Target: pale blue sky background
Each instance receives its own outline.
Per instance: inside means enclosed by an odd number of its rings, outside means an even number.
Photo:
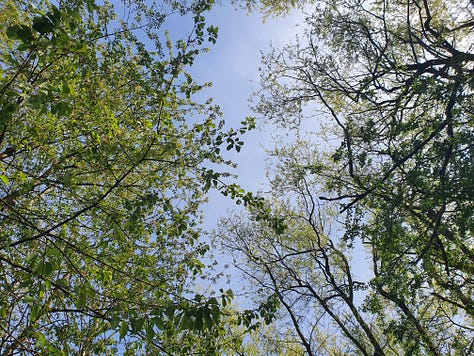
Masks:
[[[289,43],[301,29],[298,25],[303,24],[304,16],[302,12],[294,10],[290,14],[276,18],[270,17],[265,19],[256,11],[252,13],[230,4],[230,0],[222,0],[220,4],[216,4],[210,12],[205,13],[207,26],[212,25],[220,29],[216,44],[210,44],[210,52],[196,56],[193,66],[185,68],[197,83],[213,82],[213,86],[198,93],[198,101],[213,98],[215,104],[220,105],[227,128],[237,128],[241,126],[241,121],[248,116],[255,116],[249,106],[249,99],[252,93],[259,89],[259,70],[262,54],[268,52],[272,46],[278,49]],[[224,152],[225,158],[237,163],[237,169],[230,171],[238,176],[237,180],[229,180],[229,182],[236,182],[247,191],[256,192],[263,190],[266,185],[266,157],[265,148],[272,148],[272,129],[269,125],[263,126],[258,120],[258,128],[240,138],[245,142],[240,154],[234,151]],[[218,221],[237,205],[228,197],[222,196],[219,192],[211,190],[208,203],[203,206],[204,220],[202,228],[208,231],[217,228]],[[185,38],[194,25],[191,17],[181,17],[178,13],[168,17],[160,31],[167,29],[172,41]],[[212,251],[219,262],[218,271],[222,266],[231,262],[230,257],[220,255],[218,251]],[[120,0],[112,0],[118,13],[127,16],[127,9]],[[143,36],[143,41],[150,46],[149,50],[154,51],[153,45],[138,31],[137,36]],[[234,284],[239,278],[234,276]]]
[[[214,98],[216,103],[221,106],[227,124],[231,127],[238,127],[241,120],[247,116],[256,116],[250,109],[248,100],[253,92],[259,89],[259,70],[262,53],[267,53],[273,45],[278,50],[295,40],[296,36],[303,32],[305,14],[296,10],[284,17],[266,19],[265,23],[258,13],[249,14],[243,10],[237,10],[231,5],[217,5],[211,12],[207,22],[219,28],[219,37],[217,42],[208,53],[199,57],[191,70],[194,78],[199,81],[212,81],[214,86],[204,93]],[[241,152],[230,156],[237,165],[238,183],[248,191],[257,192],[266,188],[266,156],[265,149],[274,147],[272,135],[275,130],[268,124],[244,136],[245,143]],[[209,203],[204,206],[204,228],[211,229],[216,227],[219,219],[236,206],[232,200],[213,191],[210,195]],[[365,259],[367,255],[362,246],[357,242],[354,259],[352,263],[353,271],[359,278],[366,279],[370,278]],[[236,272],[232,269],[227,271],[233,275],[231,286],[235,293],[239,284]],[[318,123],[310,121],[303,123],[307,133],[317,129]],[[221,266],[231,261],[230,257],[220,255],[218,259]],[[293,139],[288,137],[289,142]]]
[[[211,97],[221,109],[227,127],[238,128],[242,120],[249,116],[256,116],[250,109],[249,99],[252,93],[259,89],[259,70],[262,53],[268,52],[271,47],[281,48],[296,36],[304,17],[302,13],[296,11],[284,17],[263,19],[259,13],[251,13],[227,4],[217,5],[206,16],[206,23],[220,28],[217,43],[211,46],[209,52],[198,56],[193,66],[187,69],[196,82],[212,82],[213,86],[200,94],[205,98]],[[272,128],[268,125],[264,126],[258,120],[258,128],[243,136],[244,145],[239,154],[234,151],[227,152],[226,157],[239,165],[233,172],[238,175],[237,183],[248,191],[256,192],[266,187],[266,157],[265,148],[272,148]],[[202,207],[204,214],[203,229],[210,231],[216,228],[220,219],[237,207],[234,201],[216,191],[210,191],[209,202]],[[231,275],[231,285],[225,285],[225,277],[218,285],[210,286],[205,280],[195,286],[200,290],[205,289],[232,288],[235,294],[242,293],[239,273],[234,268],[224,269],[225,264],[232,266],[231,256],[222,255],[219,251],[211,251],[219,263],[216,271]],[[179,30],[173,26],[173,30],[180,34]],[[237,303],[246,302],[240,299]]]
[[[267,18],[264,24],[261,14],[255,13],[248,14],[245,10],[239,9],[227,3],[226,5],[216,5],[207,18],[207,22],[219,28],[219,35],[217,43],[212,46],[209,53],[199,56],[190,71],[195,80],[204,82],[209,81],[213,83],[213,87],[206,90],[204,95],[214,98],[216,104],[220,106],[224,114],[224,118],[228,127],[239,127],[241,121],[248,116],[256,116],[250,109],[248,100],[252,93],[259,89],[259,76],[258,69],[261,64],[261,53],[268,52],[271,46],[281,48],[293,38],[299,30],[297,25],[303,23],[303,13],[295,11],[288,16],[276,18]],[[243,137],[245,143],[241,152],[229,155],[232,160],[237,163],[239,167],[234,172],[239,175],[238,183],[247,190],[255,192],[265,187],[265,155],[264,147],[272,147],[271,126],[261,127],[259,122],[259,128]],[[216,226],[218,219],[224,215],[227,209],[236,206],[230,199],[213,192],[210,196],[210,201],[204,208],[206,228],[212,228]]]
[[[256,12],[250,14],[229,4],[215,6],[206,17],[206,23],[219,27],[219,36],[216,44],[211,46],[209,53],[198,56],[193,66],[188,70],[197,82],[212,82],[213,86],[202,93],[205,98],[210,97],[221,107],[227,126],[237,128],[246,116],[257,116],[250,110],[249,97],[259,89],[259,68],[261,64],[262,53],[268,53],[272,47],[279,49],[294,41],[297,35],[303,32],[305,14],[301,11],[294,10],[289,15],[276,18],[267,18],[264,22],[261,15]],[[264,125],[258,120],[258,129],[242,137],[245,143],[240,153],[233,151],[226,157],[239,165],[233,173],[238,175],[237,181],[245,190],[255,192],[267,189],[265,148],[274,148],[273,135],[276,131],[268,124]],[[211,191],[208,203],[203,206],[204,216],[203,228],[209,231],[217,227],[218,221],[236,207],[235,202],[215,191]],[[356,251],[358,258],[353,261],[354,272],[365,279],[367,270],[364,260],[366,255],[361,246],[357,246]],[[218,270],[222,269],[223,265],[232,263],[230,256],[219,255],[219,251],[212,251],[219,262]],[[225,272],[232,274],[231,288],[238,293],[236,289],[240,287],[238,273],[232,268]],[[313,121],[304,124],[307,133],[317,130],[318,124]],[[174,30],[181,34],[178,25]],[[287,141],[292,141],[292,137],[287,137]]]

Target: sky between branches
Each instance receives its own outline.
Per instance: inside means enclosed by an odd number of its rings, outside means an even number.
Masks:
[[[213,86],[203,92],[204,96],[213,98],[216,104],[221,107],[226,124],[230,127],[238,127],[241,121],[248,116],[254,116],[250,108],[249,99],[253,92],[259,89],[259,74],[258,70],[261,64],[261,54],[269,51],[271,47],[280,48],[292,40],[301,29],[298,25],[302,24],[304,17],[302,12],[294,11],[285,17],[273,18],[267,18],[264,23],[261,14],[255,13],[248,14],[245,10],[240,10],[229,4],[216,5],[207,18],[208,23],[219,28],[219,35],[217,43],[211,47],[210,52],[199,57],[191,69],[192,77],[199,82],[212,82]],[[238,176],[238,183],[246,190],[255,192],[265,188],[266,148],[272,147],[272,128],[268,125],[263,126],[258,121],[258,129],[242,137],[245,143],[241,153],[231,153],[228,157],[239,165],[235,172]],[[215,227],[219,218],[224,214],[226,210],[235,206],[234,202],[216,192],[211,192],[209,202],[204,208],[205,220],[204,224],[205,228],[211,229]]]

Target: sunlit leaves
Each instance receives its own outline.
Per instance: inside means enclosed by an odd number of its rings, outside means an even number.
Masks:
[[[130,11],[136,15],[132,23],[116,17],[121,14],[109,3],[86,1],[56,5],[41,2],[15,7],[12,1],[1,8],[11,12],[11,19],[2,15],[2,37],[0,93],[0,141],[1,255],[0,304],[9,306],[0,317],[6,336],[1,352],[48,352],[70,354],[79,349],[88,354],[113,352],[119,347],[127,349],[186,354],[191,345],[202,344],[202,348],[219,349],[217,339],[221,332],[221,306],[215,297],[188,298],[194,280],[202,273],[205,266],[201,260],[209,248],[199,241],[200,206],[209,188],[220,186],[222,158],[219,151],[229,137],[240,150],[240,137],[251,125],[224,133],[219,109],[209,101],[200,104],[192,99],[205,86],[195,82],[185,70],[209,43],[215,43],[218,29],[206,23],[205,15],[213,1],[175,2],[176,8],[195,17],[194,29],[174,43],[168,35],[168,52],[163,51],[165,10],[139,2],[130,5]],[[141,27],[157,49],[151,52],[136,32]],[[30,350],[21,349],[23,344],[33,345]],[[205,167],[212,163],[212,172]]]

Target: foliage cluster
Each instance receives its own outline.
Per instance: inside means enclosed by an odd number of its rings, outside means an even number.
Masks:
[[[68,0],[59,2],[7,0],[0,7],[0,354],[95,354],[136,353],[167,354],[216,353],[223,330],[221,324],[222,308],[231,300],[231,294],[223,291],[221,298],[198,295],[193,297],[191,282],[204,270],[202,259],[209,247],[199,239],[200,206],[212,184],[216,185],[226,163],[221,155],[221,148],[241,150],[239,136],[254,126],[248,119],[239,130],[224,131],[220,110],[212,101],[196,102],[193,98],[206,84],[196,83],[186,70],[209,43],[215,43],[219,30],[206,24],[205,13],[212,8],[213,1],[165,1],[154,3],[143,1],[115,3],[86,0]],[[173,43],[165,29],[167,17],[180,16],[191,25],[188,34]]]
[[[242,150],[241,136],[255,127],[255,119],[245,119],[240,128],[226,130],[218,107],[210,100],[198,103],[194,98],[207,85],[195,82],[188,72],[196,57],[217,40],[218,29],[205,21],[214,0],[114,2],[87,0],[42,1],[6,0],[0,6],[0,354],[194,354],[425,355],[468,355],[474,353],[474,203],[474,106],[474,11],[472,1],[405,0],[233,1],[265,15],[284,14],[294,7],[307,8],[306,33],[293,44],[265,55],[261,89],[254,109],[283,132],[294,134],[296,141],[281,140],[271,152],[271,190],[266,196],[244,191],[239,185],[226,183],[224,150]],[[220,290],[220,295],[195,295],[192,282],[206,269],[203,261],[210,247],[200,239],[200,207],[210,189],[216,189],[249,211],[223,219],[216,237],[235,257],[236,264],[252,283],[256,308],[235,312],[232,292]],[[191,27],[188,33],[177,40],[165,30],[169,16],[178,16]]]
[[[311,4],[306,21],[306,34],[281,51],[276,50],[265,56],[261,91],[254,107],[263,117],[297,138],[296,142],[281,141],[271,153],[275,163],[272,171],[271,192],[267,197],[275,215],[284,220],[285,231],[277,231],[259,220],[258,212],[224,219],[218,235],[252,282],[261,298],[277,295],[287,327],[280,330],[293,330],[293,341],[301,344],[307,354],[348,355],[466,355],[474,353],[474,222],[473,218],[474,136],[473,78],[474,72],[474,9],[471,1],[402,0],[351,1],[327,0]]]

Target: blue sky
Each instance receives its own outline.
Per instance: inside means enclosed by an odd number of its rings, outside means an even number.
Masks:
[[[250,109],[249,99],[252,93],[259,89],[259,70],[262,53],[268,52],[271,47],[281,48],[295,37],[298,30],[298,24],[302,24],[304,17],[302,13],[296,11],[284,17],[263,19],[261,14],[248,12],[228,4],[222,4],[214,7],[206,16],[206,23],[220,28],[217,43],[211,46],[208,53],[199,55],[191,68],[186,68],[197,83],[212,82],[213,86],[200,93],[204,99],[211,97],[221,109],[227,127],[238,128],[242,120],[249,116],[257,116]],[[256,192],[266,187],[266,157],[265,148],[272,148],[272,128],[268,125],[263,126],[258,120],[258,128],[242,137],[245,143],[240,153],[230,152],[225,156],[239,165],[232,173],[238,174],[237,183],[248,191]],[[203,206],[204,218],[203,228],[209,232],[217,227],[218,221],[236,207],[235,202],[216,191],[211,191],[208,203]],[[211,251],[219,264],[216,272],[224,272],[232,277],[230,285],[225,285],[225,278],[216,286],[209,286],[205,280],[195,286],[201,292],[208,287],[215,290],[219,288],[232,288],[236,294],[240,294],[241,288],[239,273],[233,268],[224,270],[225,264],[232,265],[231,257],[223,255],[218,251]],[[176,17],[171,19],[171,35],[183,36],[183,28],[186,24],[182,19]]]
[[[271,46],[281,48],[293,38],[298,31],[297,25],[302,23],[303,15],[296,11],[288,16],[277,18],[269,18],[264,22],[261,15],[257,13],[248,14],[245,10],[240,10],[231,5],[216,5],[207,18],[207,22],[219,28],[219,35],[217,43],[212,46],[209,53],[199,56],[190,71],[195,80],[203,82],[210,81],[214,85],[205,91],[204,95],[214,98],[216,104],[220,106],[224,114],[224,118],[228,127],[238,127],[245,117],[256,115],[250,110],[248,99],[254,91],[258,90],[259,84],[259,76],[258,69],[261,64],[261,53],[267,52]],[[266,156],[264,147],[272,147],[271,127],[259,125],[259,129],[244,136],[244,146],[241,152],[228,156],[239,165],[235,172],[239,176],[238,183],[247,190],[255,192],[265,187],[265,160]],[[227,209],[231,208],[235,205],[229,198],[223,197],[215,192],[210,194],[210,201],[204,208],[206,229],[215,227],[219,218],[224,214]]]
[[[213,83],[212,87],[206,90],[205,95],[213,98],[223,111],[226,123],[231,127],[238,127],[241,120],[248,116],[256,116],[250,109],[248,100],[253,92],[259,89],[259,70],[262,53],[267,53],[272,46],[278,49],[293,41],[304,25],[304,15],[302,11],[294,11],[285,17],[267,18],[264,23],[261,15],[257,13],[249,14],[230,5],[215,6],[206,20],[211,24],[219,27],[219,39],[207,54],[199,56],[191,70],[194,79],[198,81],[209,81]],[[245,143],[241,152],[232,154],[230,158],[239,165],[235,172],[238,176],[238,183],[248,191],[257,192],[266,188],[266,157],[265,148],[273,148],[272,127],[268,124],[244,136]],[[218,192],[211,192],[208,203],[204,207],[204,229],[215,229],[220,218],[236,206],[230,198],[221,196]],[[366,255],[362,247],[357,245],[356,255],[360,257],[353,261],[354,272],[360,277],[368,279],[368,270],[364,260]],[[316,130],[313,122],[305,122],[306,134]],[[230,262],[230,257],[219,256],[220,264]],[[236,275],[231,286],[234,290],[236,286]],[[288,137],[289,142],[293,139]]]
[[[252,93],[259,89],[259,70],[262,53],[268,52],[272,46],[278,49],[291,41],[301,29],[297,27],[303,23],[304,15],[300,12],[295,10],[290,14],[276,18],[270,17],[265,19],[257,12],[251,13],[230,4],[230,0],[223,0],[221,4],[217,4],[206,14],[206,24],[219,27],[219,34],[216,44],[210,46],[210,52],[197,56],[192,67],[186,69],[197,83],[212,82],[213,86],[202,91],[197,99],[205,100],[210,97],[221,108],[227,128],[238,128],[247,116],[255,116],[249,106],[249,99]],[[238,176],[237,183],[248,191],[257,192],[265,189],[266,183],[266,157],[265,148],[272,148],[272,128],[268,125],[263,127],[259,121],[258,128],[242,138],[245,143],[240,153],[228,152],[225,158],[238,164],[238,168],[231,172]],[[210,191],[209,202],[202,207],[204,215],[203,229],[210,231],[216,228],[220,218],[224,217],[228,211],[236,207],[235,202],[216,191]],[[185,38],[194,25],[191,17],[181,17],[178,13],[169,16],[160,31],[168,29],[172,41]],[[113,0],[117,13],[127,15],[128,3],[125,8],[121,0]],[[143,33],[137,32],[138,36],[154,51],[153,46]],[[220,265],[230,262],[228,257],[218,255]]]
[[[251,14],[235,5],[231,5],[229,0],[225,0],[220,4],[216,4],[210,12],[205,13],[207,25],[212,25],[219,28],[219,34],[216,44],[210,46],[210,52],[197,56],[192,67],[186,69],[197,83],[213,82],[213,86],[199,93],[199,99],[213,98],[215,103],[220,106],[227,128],[238,128],[242,120],[249,116],[255,116],[249,106],[249,98],[259,87],[259,70],[262,53],[268,52],[271,47],[281,48],[292,40],[301,29],[304,18],[303,12],[294,10],[286,16],[264,18],[256,11]],[[242,138],[245,143],[240,153],[233,151],[228,153],[227,158],[238,164],[238,168],[232,172],[238,175],[238,183],[248,191],[256,192],[264,188],[266,179],[265,161],[266,155],[264,147],[272,148],[272,129],[269,125],[263,126],[260,121],[257,129]],[[216,227],[219,218],[223,216],[228,208],[236,205],[230,199],[215,191],[210,193],[209,203],[204,206],[204,228],[209,229]],[[168,29],[172,41],[185,38],[194,25],[191,17],[182,17],[177,13],[168,17],[160,31]],[[127,12],[120,0],[113,1],[118,14],[125,16]],[[144,35],[137,32],[138,36],[154,51],[153,46]]]

